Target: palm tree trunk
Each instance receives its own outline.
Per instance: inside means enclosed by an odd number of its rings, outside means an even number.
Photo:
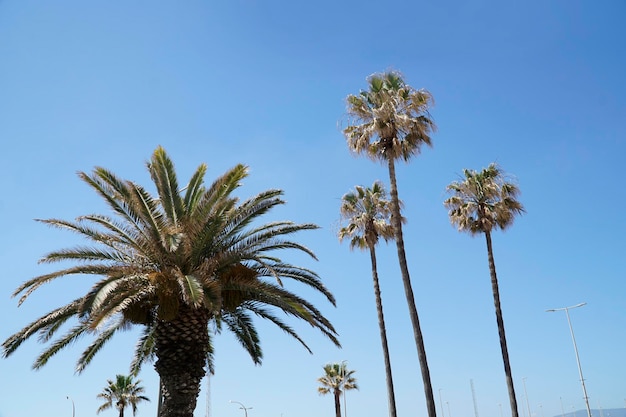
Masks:
[[[121,409],[120,407],[119,413],[119,417],[124,417],[124,407],[122,407]]]
[[[209,345],[208,324],[209,313],[203,309],[194,309],[181,303],[177,317],[171,321],[159,320],[156,325],[155,334],[155,348],[157,359],[155,367],[161,379],[162,384],[163,402],[159,417],[193,417],[200,388],[200,383],[206,372],[205,366],[207,362],[207,350]]]
[[[161,415],[161,411],[163,402],[163,384],[161,378],[159,378],[159,391],[157,409],[157,417]]]
[[[499,294],[499,290],[491,239],[490,232],[486,231],[485,234],[488,253],[488,257],[494,303],[498,330],[507,385],[510,402],[512,417],[519,417],[518,413],[518,409],[511,370],[506,339]]]
[[[402,227],[400,207],[397,188],[394,159],[390,157],[388,163],[390,182],[390,190],[392,209],[391,223],[394,228],[394,232],[401,273],[414,334],[421,371],[425,394],[428,417],[436,417],[436,409],[429,370],[424,343],[415,302],[407,264],[402,233]]]
[[[372,269],[372,273],[376,304],[381,340],[384,358],[388,396],[389,416],[392,417],[396,417],[396,406],[390,358],[383,311],[382,300],[377,271],[377,263],[375,250],[372,245],[370,248],[370,253]]]
[[[335,389],[334,392],[334,397],[335,407],[336,417],[341,417],[341,412],[340,399],[341,391],[337,389]]]

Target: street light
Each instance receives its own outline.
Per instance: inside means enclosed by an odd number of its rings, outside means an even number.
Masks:
[[[580,307],[586,305],[586,301],[573,306],[566,307],[546,310],[548,312],[565,311],[573,343],[579,374],[583,392],[588,415],[588,417],[592,417],[592,415],[590,407],[581,366],[576,342],[570,318],[569,314],[569,310]]]
[[[345,385],[346,381],[345,380],[346,374],[347,360],[343,360],[341,363],[342,377],[342,384],[344,385],[343,389],[344,409],[344,417],[347,417],[347,413],[346,392]]]
[[[68,396],[65,397],[72,402],[72,417],[75,417],[75,406],[74,402],[72,398]]]
[[[231,400],[228,402],[237,404],[241,406],[241,407],[239,408],[244,410],[245,417],[248,417],[247,410],[254,408],[252,407],[246,407],[240,402]]]
[[[525,379],[526,381],[527,377],[524,377],[522,378],[524,390],[528,412],[528,416],[531,417],[532,417],[531,412],[530,406],[529,404],[529,400],[526,388]]]
[[[443,405],[442,397],[441,393],[442,389],[440,387],[439,391],[439,395],[440,403],[441,413],[442,417],[446,417],[445,416]]]

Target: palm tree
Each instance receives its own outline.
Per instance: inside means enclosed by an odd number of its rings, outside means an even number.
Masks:
[[[384,73],[377,73],[368,77],[369,89],[347,97],[347,112],[350,119],[348,125],[343,132],[346,138],[349,149],[356,154],[364,154],[373,160],[387,163],[390,181],[391,209],[391,224],[393,228],[401,273],[415,340],[425,393],[428,417],[436,417],[436,410],[426,353],[407,263],[402,232],[402,218],[395,171],[395,160],[408,161],[412,156],[419,154],[422,145],[431,145],[431,134],[436,128],[428,111],[434,102],[432,96],[427,90],[416,90],[404,82],[403,78],[398,72],[391,71]]]
[[[355,372],[354,370],[347,371],[347,365],[345,363],[338,363],[326,364],[324,367],[324,375],[316,380],[321,384],[318,388],[318,393],[321,395],[325,395],[329,393],[333,393],[336,417],[341,417],[341,413],[340,398],[342,394],[345,395],[345,391],[356,389],[358,389],[356,378],[353,376]]]
[[[137,409],[137,404],[142,401],[151,401],[146,396],[141,395],[144,391],[143,387],[139,386],[141,380],[133,381],[133,376],[118,375],[116,377],[115,382],[111,380],[107,380],[108,386],[104,388],[103,392],[97,395],[98,398],[102,398],[105,402],[98,408],[97,413],[110,408],[115,404],[115,408],[119,411],[119,417],[124,417],[124,411],[126,407],[131,406],[135,416]]]
[[[123,180],[104,168],[95,168],[92,174],[79,173],[79,177],[98,193],[113,211],[115,217],[93,214],[82,216],[73,221],[55,219],[39,220],[46,224],[75,232],[90,241],[92,245],[59,250],[46,255],[42,261],[46,263],[73,261],[78,264],[36,277],[19,286],[13,295],[21,295],[19,305],[42,285],[66,275],[99,276],[87,293],[37,319],[3,342],[3,356],[8,357],[25,341],[36,333],[43,342],[52,343],[36,358],[33,368],[41,368],[55,354],[82,336],[92,336],[93,340],[77,361],[77,372],[81,372],[94,356],[116,333],[138,325],[143,326],[143,332],[137,345],[133,367],[137,369],[144,360],[153,358],[162,384],[163,403],[159,417],[192,417],[203,376],[212,363],[213,351],[208,326],[213,322],[218,332],[224,326],[231,331],[257,364],[261,363],[262,355],[259,336],[252,320],[252,314],[269,320],[310,350],[294,329],[275,314],[282,311],[286,316],[302,319],[339,345],[333,326],[313,304],[285,288],[286,280],[291,279],[320,293],[334,305],[335,300],[314,271],[283,262],[276,252],[283,249],[293,249],[316,259],[311,250],[289,238],[294,233],[318,228],[312,224],[296,224],[289,221],[279,221],[263,224],[261,217],[273,208],[284,203],[281,190],[268,190],[242,201],[232,195],[247,175],[249,169],[240,163],[216,179],[207,189],[203,184],[207,165],[201,164],[188,181],[184,194],[180,191],[173,163],[161,147],[155,150],[147,167],[157,191],[156,197],[132,181]],[[69,319],[77,321],[67,332],[50,342]]]
[[[479,233],[484,233],[486,240],[491,281],[497,324],[502,355],[511,408],[513,417],[518,417],[518,411],[506,340],[499,293],[498,283],[492,247],[491,232],[499,228],[503,230],[512,225],[515,216],[525,212],[521,203],[516,199],[519,194],[519,188],[514,183],[510,182],[504,173],[497,165],[492,163],[488,167],[479,172],[465,169],[463,181],[456,181],[447,186],[447,191],[453,195],[445,200],[444,204],[449,210],[450,222],[462,231],[475,235]]]
[[[389,222],[391,214],[391,208],[386,191],[380,181],[375,181],[371,188],[356,186],[355,191],[342,196],[341,215],[343,220],[348,220],[348,224],[339,230],[339,240],[350,238],[350,248],[368,249],[370,253],[371,264],[377,314],[385,366],[388,396],[389,412],[391,417],[396,417],[396,407],[391,365],[378,276],[375,247],[380,237],[386,240],[393,239],[393,229]]]

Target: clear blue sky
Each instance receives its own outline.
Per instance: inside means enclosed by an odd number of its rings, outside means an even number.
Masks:
[[[182,181],[202,162],[209,164],[209,180],[240,161],[252,167],[242,195],[270,188],[284,188],[288,205],[272,214],[278,218],[319,224],[322,228],[299,237],[319,255],[319,262],[301,261],[318,272],[339,300],[337,308],[315,300],[337,327],[344,348],[340,350],[301,323],[295,325],[314,350],[313,356],[278,330],[259,322],[266,359],[257,368],[227,333],[216,340],[216,375],[211,381],[211,417],[242,416],[233,399],[253,408],[248,417],[316,417],[334,414],[332,397],[318,397],[316,380],[326,362],[347,360],[362,388],[347,395],[350,416],[385,416],[388,408],[368,254],[351,252],[335,238],[341,196],[358,184],[371,185],[376,178],[388,183],[386,167],[350,155],[340,130],[347,95],[366,87],[367,75],[392,68],[402,71],[411,86],[429,89],[437,101],[432,113],[439,127],[433,147],[398,170],[399,191],[404,203],[406,248],[438,407],[441,394],[445,417],[466,417],[474,414],[470,384],[473,379],[479,415],[483,417],[510,415],[493,307],[484,239],[458,233],[449,223],[444,207],[445,187],[465,168],[479,169],[495,161],[517,178],[527,212],[508,232],[494,234],[494,247],[513,373],[522,417],[549,417],[561,414],[561,399],[566,412],[585,408],[565,314],[544,311],[587,301],[587,305],[571,313],[592,408],[625,407],[626,271],[623,169],[626,152],[626,3],[616,0],[596,2],[568,0],[518,2],[454,1],[435,6],[430,2],[315,1],[57,1],[0,0],[0,152],[2,241],[0,248],[0,336],[2,340],[37,317],[89,288],[89,279],[72,277],[45,287],[18,309],[10,294],[22,281],[50,270],[36,261],[50,250],[81,243],[75,237],[34,223],[33,218],[65,218],[107,210],[74,173],[102,165],[129,179],[148,184],[144,163],[158,145],[163,145],[175,161]],[[71,396],[78,416],[96,415],[97,394],[116,373],[126,373],[136,334],[132,333],[112,341],[81,376],[72,371],[85,341],[58,354],[42,371],[31,371],[31,364],[42,346],[33,339],[0,364],[0,417],[71,416]],[[394,246],[381,245],[377,251],[400,416],[426,416],[423,389]],[[148,366],[140,376],[153,403],[140,406],[138,417],[156,415],[157,376]],[[196,417],[206,416],[206,391],[201,392]],[[527,416],[524,377],[532,416]]]

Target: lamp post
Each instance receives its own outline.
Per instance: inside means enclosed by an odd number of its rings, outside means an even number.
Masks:
[[[244,410],[245,417],[248,417],[247,410],[254,408],[252,407],[246,407],[240,402],[231,400],[228,402],[237,404],[241,406],[241,407],[239,408]]]
[[[444,417],[445,417],[445,415],[443,405],[442,397],[441,393],[442,389],[440,387],[439,392],[440,405],[441,411],[441,416]]]
[[[528,377],[523,377],[525,378],[522,378],[524,390],[525,395],[526,399],[527,408],[529,417],[532,417],[531,412],[530,406],[529,404],[529,400],[526,387],[525,381],[527,378]]]
[[[75,406],[74,402],[72,398],[68,396],[65,397],[72,402],[72,417],[75,417]]]
[[[344,413],[344,417],[347,417],[347,411],[346,394],[345,383],[347,382],[345,381],[347,366],[347,360],[343,360],[341,363],[342,378],[343,390]]]
[[[574,347],[577,364],[582,388],[585,402],[587,410],[588,417],[592,417],[592,416],[585,384],[581,366],[577,346],[569,313],[569,310],[580,307],[586,305],[586,301],[573,306],[566,307],[546,310],[548,312],[565,311]]]

